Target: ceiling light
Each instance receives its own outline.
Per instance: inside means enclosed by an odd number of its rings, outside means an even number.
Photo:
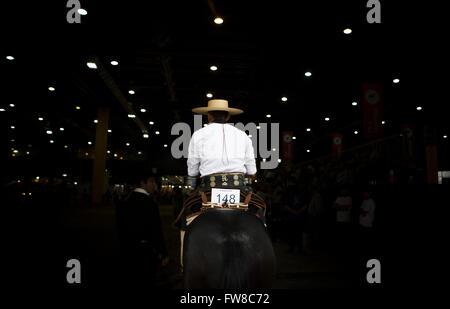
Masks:
[[[75,108],[76,110],[80,110],[80,106],[76,106]]]
[[[141,155],[143,153],[140,151],[139,150],[138,155]]]
[[[63,177],[67,177],[67,174],[63,173],[65,174],[62,174]]]
[[[353,132],[356,136],[358,133],[358,131],[356,130]]]
[[[352,30],[350,28],[346,28],[343,32],[345,33],[343,34],[348,34],[352,33]]]
[[[129,90],[128,93],[132,95],[136,94],[135,93],[135,91],[133,90]]]
[[[97,67],[96,63],[92,62],[87,62],[87,66],[91,69],[97,69]]]
[[[95,118],[94,123],[98,123],[98,120],[96,119]]]
[[[64,145],[64,148],[67,149],[69,147],[66,145]]]
[[[169,146],[166,144],[164,144],[164,147],[167,148]]]
[[[54,141],[52,140],[48,141],[51,143],[54,143]]]
[[[393,80],[393,83],[398,83],[401,81],[397,78]]]
[[[422,108],[421,106],[417,106],[416,109],[417,110],[419,111],[423,109]]]
[[[49,88],[48,86],[48,90],[51,91],[55,91],[55,88],[50,86]]]
[[[281,163],[282,160],[280,159],[278,159],[278,163]]]
[[[296,140],[296,137],[294,136],[293,135],[292,140]]]
[[[128,118],[134,118],[137,116],[134,114],[128,114]]]
[[[223,19],[221,17],[217,17],[214,19],[214,23],[218,24],[222,24],[223,23]]]
[[[50,135],[54,133],[50,130],[47,130],[46,133]]]
[[[212,93],[208,93],[207,92],[206,97],[211,98],[213,97],[213,94]]]
[[[443,138],[446,139],[447,137],[447,135],[443,135]]]
[[[308,71],[307,73],[306,71],[304,75],[308,77],[309,77],[313,74],[312,73]]]
[[[38,118],[39,121],[43,121],[44,119],[41,117]]]
[[[305,151],[309,153],[310,151],[310,149],[308,149]]]
[[[385,123],[384,119],[382,122],[383,126]]]
[[[129,144],[127,141],[126,146],[130,146],[130,142]]]
[[[329,117],[325,117],[324,119],[325,121],[329,121],[331,119]]]
[[[64,127],[63,129],[61,126],[60,131],[64,131]]]
[[[18,150],[15,150],[12,152],[17,153],[18,153]]]
[[[152,121],[149,122],[150,125],[154,125],[154,122]]]
[[[146,109],[143,108],[139,110],[142,112],[143,113],[147,112],[146,111]]]
[[[211,72],[212,71],[216,71],[218,68],[218,67],[214,65],[210,67]]]
[[[16,59],[12,56],[6,56],[6,59],[11,61],[12,60]]]
[[[161,133],[159,131],[155,131],[155,134],[158,135]]]
[[[108,133],[112,133],[112,130],[110,129],[108,129]]]
[[[311,131],[311,128],[306,128],[306,131],[309,132]]]
[[[0,112],[4,112],[6,110],[4,108],[0,108]]]
[[[10,126],[11,129],[15,129],[15,126]]]
[[[85,9],[81,8],[76,11],[81,15],[87,15],[87,11]]]
[[[352,102],[352,106],[357,106],[357,102]]]
[[[112,60],[114,61],[109,62],[112,64],[110,65],[117,66],[119,64],[118,61]]]
[[[283,97],[280,99],[284,102],[286,102],[288,100],[287,97]]]
[[[269,114],[266,115],[267,118],[271,118],[271,115]]]
[[[143,134],[144,139],[145,138],[149,138],[149,135],[147,134]]]
[[[10,104],[10,107],[15,107],[15,104]]]
[[[88,145],[92,145],[92,142],[90,141],[88,141]]]
[[[110,154],[110,150],[107,150],[107,153]]]

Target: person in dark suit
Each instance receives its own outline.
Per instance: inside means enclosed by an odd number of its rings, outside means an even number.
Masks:
[[[156,273],[157,267],[159,262],[163,267],[167,265],[169,260],[162,229],[158,206],[154,197],[158,190],[157,180],[155,174],[143,172],[135,179],[136,187],[128,196],[125,201],[121,202],[117,208],[117,224],[122,251],[125,263],[124,267],[126,283],[153,286],[155,285]]]

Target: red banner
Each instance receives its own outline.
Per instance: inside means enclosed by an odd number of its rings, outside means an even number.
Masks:
[[[363,131],[364,137],[369,138],[378,138],[382,137],[382,110],[381,91],[381,87],[377,84],[373,84],[363,83],[363,98],[362,102],[363,108]]]
[[[332,158],[335,160],[339,160],[342,154],[342,151],[343,147],[342,140],[343,136],[341,134],[335,133],[336,134],[332,134]]]
[[[285,131],[283,132],[282,133],[282,160],[290,161],[293,160],[294,156],[294,149],[292,140],[293,134],[293,132],[289,131]]]
[[[408,124],[404,124],[402,125],[403,145],[403,152],[409,168],[414,168],[416,167],[415,160],[415,150],[414,131],[412,125]]]

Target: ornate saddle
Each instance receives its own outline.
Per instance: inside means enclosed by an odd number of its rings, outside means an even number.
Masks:
[[[254,214],[259,217],[258,211],[262,210],[265,217],[266,212],[266,205],[263,199],[255,193],[251,191],[240,190],[240,200],[245,202],[235,203],[211,203],[211,188],[203,190],[196,190],[184,201],[182,210],[174,222],[174,226],[182,217],[185,217],[187,225],[201,213],[213,209],[219,209],[223,210],[232,209],[244,211],[247,211]],[[236,187],[228,186],[218,186],[215,188],[228,189],[236,189]]]

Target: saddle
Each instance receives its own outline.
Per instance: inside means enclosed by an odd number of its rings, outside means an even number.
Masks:
[[[245,211],[253,214],[259,218],[258,211],[261,208],[265,217],[266,211],[266,205],[263,199],[254,192],[248,191],[240,190],[240,200],[245,202],[237,203],[211,203],[211,189],[206,189],[204,190],[196,190],[183,202],[183,207],[173,224],[175,225],[184,215],[186,217],[187,225],[200,214],[205,211],[213,209],[229,210],[230,209]],[[219,186],[215,188],[228,189],[236,189],[236,187],[226,186]]]

